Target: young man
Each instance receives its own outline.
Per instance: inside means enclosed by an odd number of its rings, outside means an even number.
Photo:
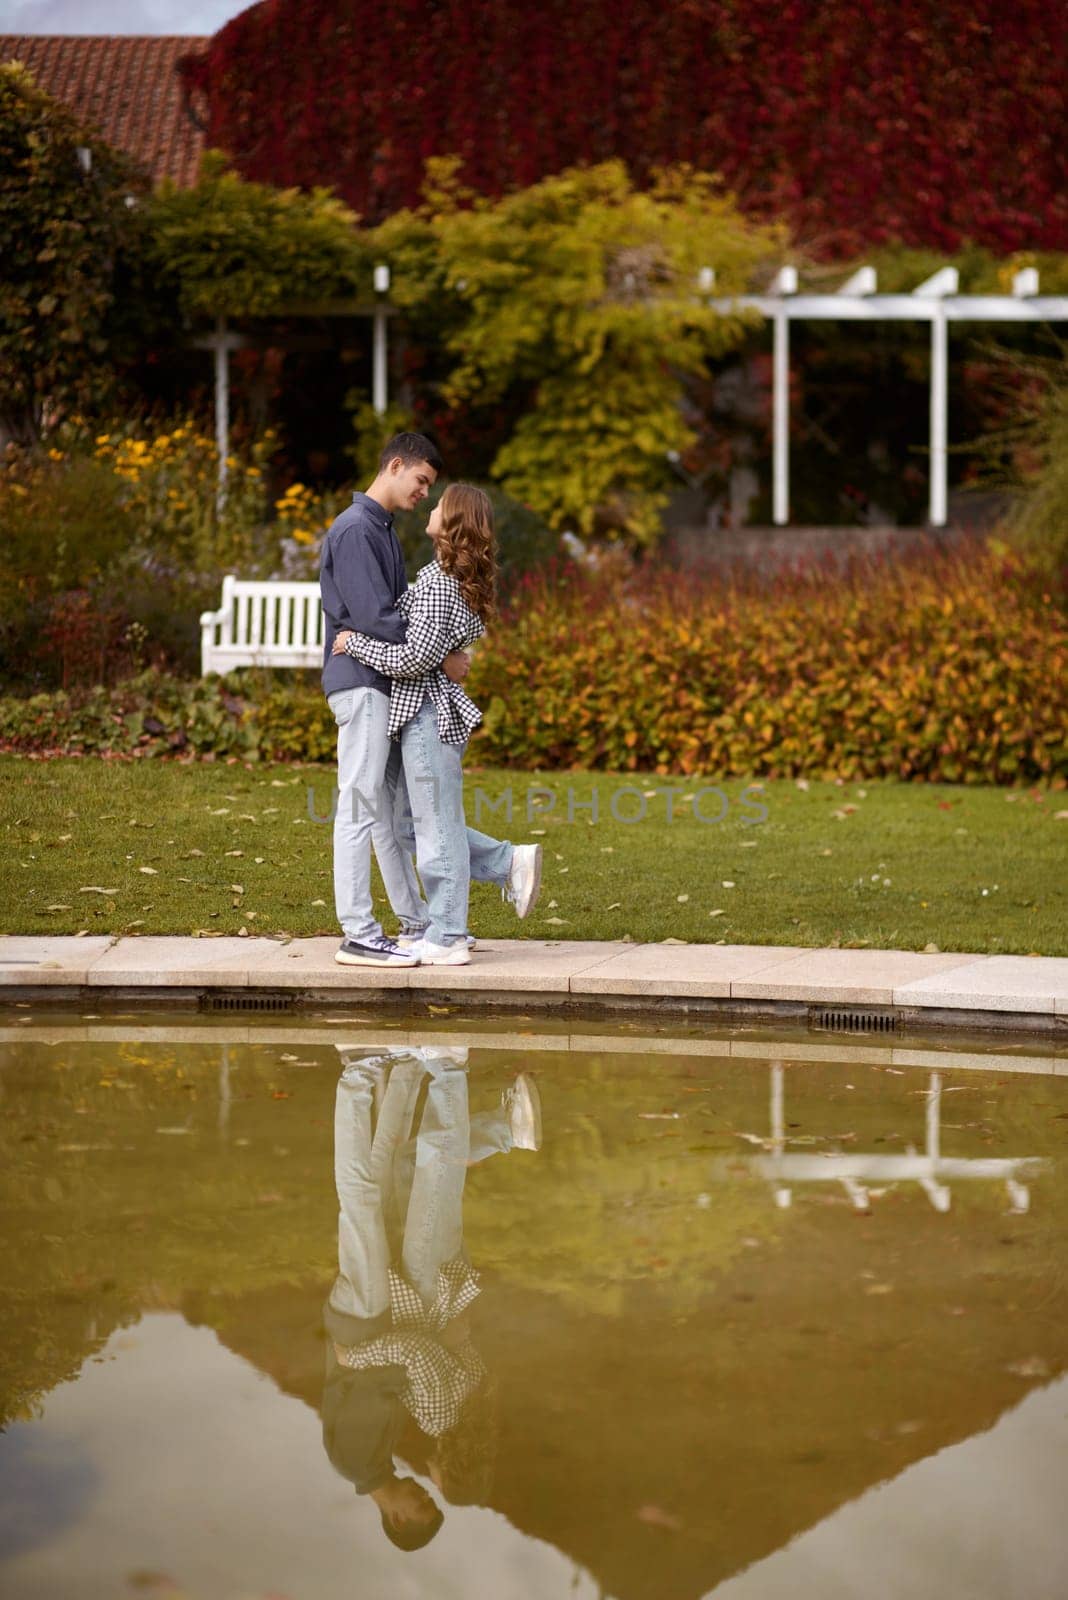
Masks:
[[[418,965],[418,958],[403,946],[415,942],[430,920],[410,862],[414,839],[410,815],[395,818],[396,838],[376,840],[376,852],[393,907],[402,920],[405,937],[400,943],[385,937],[372,910],[370,868],[371,838],[380,812],[391,813],[400,770],[400,747],[392,747],[388,732],[391,679],[333,647],[339,633],[358,631],[387,644],[405,644],[406,624],[395,603],[407,586],[403,557],[392,525],[395,511],[414,508],[429,494],[443,463],[434,445],[421,434],[405,433],[391,437],[382,450],[377,478],[334,522],[324,543],[319,577],[325,621],[323,685],[338,726],[338,799],[334,828],[335,903],[344,938],[334,958],[341,964],[394,967]],[[522,919],[536,902],[540,884],[541,846],[512,846],[467,829],[473,878],[499,883]],[[462,683],[470,663],[465,651],[452,651],[439,664],[449,679]],[[499,868],[502,851],[510,865]]]
[[[416,507],[427,495],[443,466],[434,444],[419,433],[401,433],[388,440],[381,454],[378,473],[366,493],[354,493],[352,505],[339,515],[326,536],[321,559],[320,582],[325,628],[322,684],[338,726],[338,798],[334,828],[334,879],[336,911],[345,937],[335,958],[343,964],[407,968],[418,961],[385,935],[373,914],[371,892],[371,832],[381,799],[390,747],[388,732],[390,679],[348,656],[331,653],[337,632],[354,628],[391,643],[404,643],[407,630],[395,602],[408,585],[402,553],[392,524],[395,512]],[[444,671],[463,677],[465,657],[443,662]]]

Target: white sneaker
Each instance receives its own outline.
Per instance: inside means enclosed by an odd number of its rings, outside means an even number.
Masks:
[[[540,1097],[535,1083],[527,1074],[520,1072],[513,1085],[502,1092],[502,1105],[508,1113],[514,1148],[536,1151],[541,1147],[542,1135]]]
[[[518,918],[525,918],[536,902],[540,891],[543,847],[539,845],[520,845],[515,847],[509,872],[506,894],[513,904]]]
[[[408,950],[403,950],[393,941],[383,936],[376,936],[364,942],[359,942],[345,938],[335,953],[335,961],[344,965],[383,967],[409,967],[417,964],[417,958]]]
[[[410,950],[417,944],[422,942],[426,930],[416,933],[401,933],[395,937],[394,942],[402,949]],[[468,932],[465,936],[468,949],[473,950],[476,946],[476,937]]]
[[[471,954],[465,939],[450,945],[442,945],[433,943],[424,938],[408,946],[408,954],[424,965],[463,965],[471,963]]]

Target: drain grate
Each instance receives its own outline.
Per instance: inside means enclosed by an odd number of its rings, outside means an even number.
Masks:
[[[901,1017],[897,1012],[890,1010],[875,1010],[850,1007],[831,1008],[812,1008],[809,1014],[809,1027],[815,1031],[840,1032],[855,1034],[885,1034],[900,1031]]]
[[[294,996],[287,993],[256,992],[210,993],[201,997],[200,1010],[210,1012],[288,1012],[294,1010]]]

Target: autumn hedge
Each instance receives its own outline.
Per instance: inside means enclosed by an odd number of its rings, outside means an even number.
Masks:
[[[468,762],[516,769],[563,768],[769,776],[924,779],[977,783],[1068,782],[1068,620],[1038,579],[996,545],[955,556],[930,552],[923,558],[833,579],[819,573],[785,578],[770,592],[633,569],[600,578],[569,569],[520,584],[507,613],[477,654],[468,687],[486,711],[485,726],[469,748]],[[109,690],[0,701],[0,748],[22,751],[332,760],[334,723],[315,682],[251,672],[189,685],[150,673]]]

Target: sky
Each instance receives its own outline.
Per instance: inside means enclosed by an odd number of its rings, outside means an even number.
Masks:
[[[207,36],[213,34],[226,22],[249,7],[250,0],[0,0],[0,34],[118,34]]]

